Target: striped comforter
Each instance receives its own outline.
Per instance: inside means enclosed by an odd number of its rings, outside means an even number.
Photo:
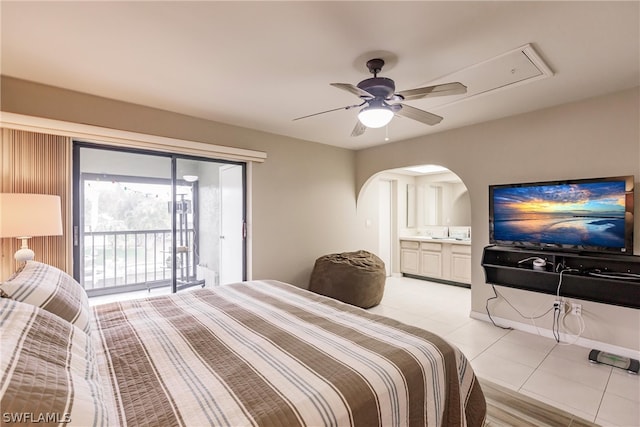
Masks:
[[[110,422],[130,426],[154,425],[219,426],[385,426],[418,425],[442,426],[483,425],[485,404],[481,389],[465,357],[436,335],[276,281],[253,281],[141,300],[108,304],[94,307],[94,346],[102,380],[105,384],[102,390]]]

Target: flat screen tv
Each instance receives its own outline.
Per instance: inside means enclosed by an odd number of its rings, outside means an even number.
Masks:
[[[489,186],[490,244],[519,247],[530,249],[549,249],[576,252],[600,252],[633,255],[634,203],[634,176],[629,176],[515,184]]]

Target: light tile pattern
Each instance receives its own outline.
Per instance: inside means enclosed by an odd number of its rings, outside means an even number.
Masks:
[[[558,344],[553,339],[515,330],[505,330],[483,321],[470,318],[470,289],[415,279],[391,277],[387,280],[384,297],[380,305],[369,310],[435,332],[457,346],[466,354],[479,377],[603,426],[640,427],[640,377],[610,366],[593,364],[588,361],[588,354],[591,349],[573,345]]]
[[[470,290],[465,288],[409,278],[390,277],[387,281],[382,303],[369,311],[399,320],[436,333],[456,345],[466,354],[478,376],[499,385],[568,412],[584,419],[606,427],[640,427],[640,377],[606,365],[594,365],[587,360],[590,349],[573,345],[557,344],[553,339],[515,330],[505,330],[483,321],[469,318],[471,307]],[[163,288],[148,293],[144,291],[89,299],[92,305],[119,299],[139,298],[167,293]]]

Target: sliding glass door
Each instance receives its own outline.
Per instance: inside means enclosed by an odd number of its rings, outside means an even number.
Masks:
[[[176,190],[176,200],[179,207],[184,205],[185,213],[176,215],[178,247],[186,250],[186,246],[192,249],[193,260],[197,267],[198,278],[214,284],[225,284],[245,280],[245,274],[245,200],[244,165],[214,162],[192,159],[177,159],[176,168],[177,177],[192,186],[185,191]],[[182,232],[190,227],[199,231],[194,236],[193,245],[189,246],[189,233]]]
[[[115,149],[76,141],[74,146],[74,271],[76,278],[85,288],[90,296],[133,291],[162,289],[166,293],[202,286],[211,286],[245,279],[245,164],[158,153]],[[222,234],[226,215],[231,215],[236,229]],[[232,202],[226,201],[225,196],[230,190],[237,196]],[[231,180],[227,178],[226,170],[236,171]],[[235,242],[234,246],[226,245],[227,240]]]

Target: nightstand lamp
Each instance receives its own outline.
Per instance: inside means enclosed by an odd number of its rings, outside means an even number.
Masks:
[[[0,238],[14,237],[22,240],[22,247],[14,254],[15,260],[21,262],[34,259],[34,252],[28,248],[27,242],[30,237],[43,236],[62,235],[61,203],[60,196],[54,195],[15,193],[0,193]]]

